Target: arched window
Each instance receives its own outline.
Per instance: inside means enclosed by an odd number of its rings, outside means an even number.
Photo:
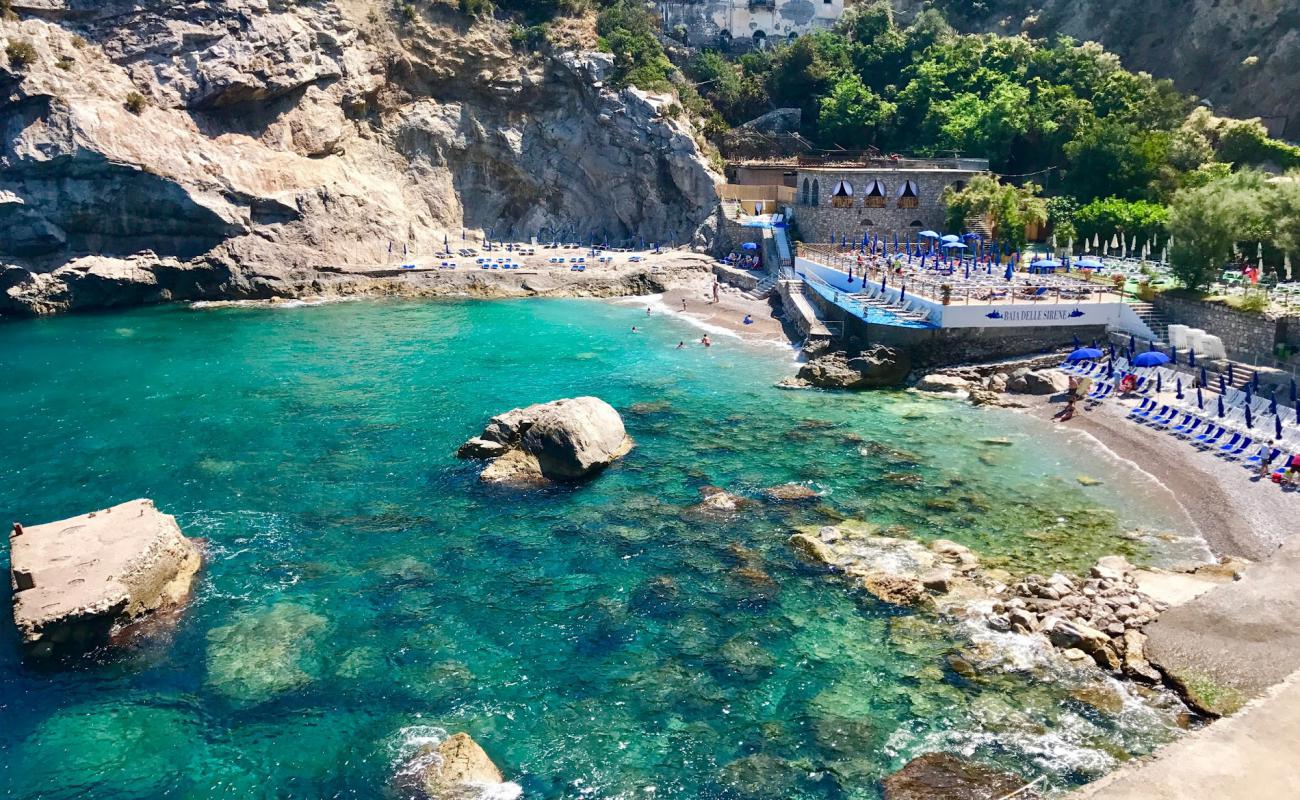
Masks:
[[[833,207],[840,208],[851,208],[853,204],[853,198],[854,190],[852,184],[842,179],[836,183],[831,196],[831,203]]]
[[[918,188],[916,182],[907,179],[900,188],[898,194],[898,200],[897,207],[901,209],[914,209],[919,207],[919,201]]]
[[[810,187],[809,180],[805,177],[802,184],[801,204],[806,206],[810,204]]]
[[[924,223],[920,220],[913,220],[909,225],[909,227],[916,228],[920,228],[924,227]]]
[[[864,206],[870,208],[886,208],[886,188],[884,183],[879,180],[874,180],[870,182],[864,201]]]
[[[814,179],[812,184],[811,205],[817,207],[820,203],[819,197],[820,193],[818,180]]]
[[[760,30],[756,30],[752,35],[753,44],[756,49],[764,49],[767,37],[764,31]]]
[[[732,41],[732,34],[728,30],[724,29],[718,33],[718,40],[719,48],[725,52],[731,49]]]
[[[874,227],[875,224],[873,220],[867,218],[861,220],[860,223],[862,227],[867,228]]]

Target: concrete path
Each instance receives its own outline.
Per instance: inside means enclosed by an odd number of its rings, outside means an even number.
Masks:
[[[1300,796],[1300,672],[1296,673],[1231,717],[1222,719],[1160,751],[1153,760],[1132,763],[1111,775],[1070,795],[1070,800],[1283,800]]]

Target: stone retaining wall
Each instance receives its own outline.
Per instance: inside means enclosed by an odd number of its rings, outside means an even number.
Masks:
[[[1300,317],[1271,318],[1263,315],[1239,311],[1219,304],[1193,299],[1156,294],[1154,305],[1171,324],[1182,324],[1201,329],[1221,338],[1229,356],[1237,360],[1245,361],[1272,356],[1278,343],[1300,343]]]

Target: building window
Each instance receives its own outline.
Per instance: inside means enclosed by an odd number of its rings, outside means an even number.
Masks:
[[[806,206],[810,204],[810,185],[808,179],[804,178],[802,185],[801,204]]]
[[[897,207],[901,209],[914,209],[919,207],[918,187],[916,183],[910,180],[906,180],[900,189],[898,198]]]
[[[852,185],[848,182],[841,179],[836,184],[832,192],[831,203],[833,207],[840,208],[852,208],[854,191]]]
[[[759,30],[752,33],[752,39],[755,49],[764,49],[766,41],[766,35],[764,31]]]
[[[812,183],[811,206],[817,206],[820,204],[819,197],[819,181],[815,178]]]
[[[885,185],[880,180],[873,180],[870,185],[864,200],[864,207],[871,208],[885,208],[886,204]]]

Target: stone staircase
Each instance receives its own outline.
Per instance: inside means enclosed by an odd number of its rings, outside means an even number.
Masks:
[[[1137,315],[1156,335],[1158,344],[1168,344],[1168,321],[1152,304],[1133,300],[1129,305]]]
[[[741,293],[745,296],[757,300],[764,300],[770,297],[774,293],[779,277],[779,273],[775,272],[769,272],[757,285],[754,289]]]

